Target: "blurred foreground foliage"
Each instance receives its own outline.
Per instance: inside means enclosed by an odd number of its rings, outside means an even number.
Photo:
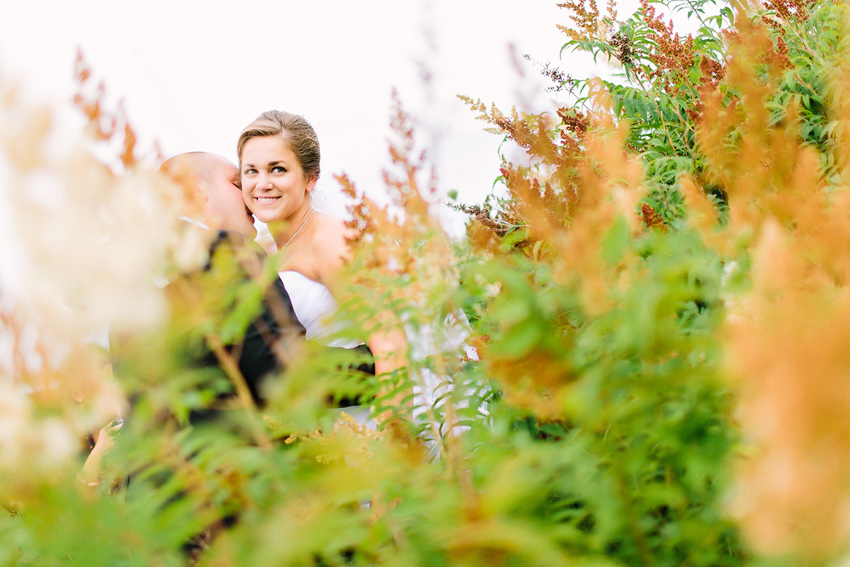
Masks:
[[[121,112],[106,112],[99,91],[78,96],[97,146],[121,157],[109,168],[81,149],[59,164],[43,157],[50,119],[7,92],[4,100],[4,156],[16,189],[52,179],[66,188],[55,212],[27,200],[28,191],[9,192],[33,269],[27,293],[1,297],[5,340],[13,346],[0,397],[0,564],[217,565],[778,565],[839,563],[846,549],[848,530],[850,363],[850,199],[847,192],[848,130],[847,6],[837,1],[772,0],[764,5],[671,0],[667,7],[698,23],[698,32],[682,38],[646,2],[625,22],[610,7],[602,16],[594,2],[567,1],[566,46],[620,61],[617,80],[579,80],[551,73],[556,89],[568,86],[571,102],[553,113],[505,112],[465,99],[524,156],[504,163],[499,176],[506,195],[459,208],[472,215],[465,243],[448,241],[433,213],[440,204],[404,112],[396,108],[386,207],[361,196],[345,176],[338,179],[355,201],[352,224],[360,231],[339,333],[348,337],[403,327],[409,339],[408,366],[391,376],[368,380],[306,345],[287,354],[290,369],[269,383],[265,408],[246,399],[226,349],[256,313],[265,278],[241,282],[223,261],[195,288],[169,309],[164,292],[142,283],[204,263],[204,246],[167,214],[181,190],[150,171]],[[85,451],[77,441],[120,411],[128,417],[105,461],[103,482],[93,488],[77,480]],[[105,324],[133,335],[115,372],[85,338]],[[361,396],[376,415],[395,415],[394,428],[371,430],[340,414],[331,401]],[[414,411],[408,392],[437,376],[454,383]],[[186,425],[190,415],[213,407],[215,417]],[[90,72],[80,64],[81,92],[89,88]],[[197,364],[213,350],[220,364]],[[464,333],[459,310],[471,321],[471,334]]]

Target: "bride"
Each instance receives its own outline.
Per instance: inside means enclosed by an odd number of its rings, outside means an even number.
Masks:
[[[320,174],[320,151],[318,139],[311,125],[302,116],[280,111],[266,111],[244,129],[238,139],[237,150],[243,198],[247,206],[259,220],[267,224],[276,244],[279,254],[277,270],[289,294],[298,319],[306,329],[306,338],[320,341],[331,346],[351,347],[356,345],[322,340],[329,332],[324,319],[337,309],[335,297],[339,292],[338,276],[350,254],[347,241],[350,231],[341,218],[315,211],[310,198]],[[400,337],[372,336],[367,343],[375,356],[375,371],[377,376],[400,367],[399,356],[388,356],[394,352],[402,353],[407,347]]]

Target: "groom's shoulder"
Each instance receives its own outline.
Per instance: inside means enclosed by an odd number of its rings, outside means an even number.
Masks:
[[[211,243],[209,251],[209,261],[204,270],[210,269],[214,257],[219,257],[223,255],[227,255],[240,258],[243,264],[249,259],[253,261],[257,261],[262,262],[265,256],[263,249],[258,243],[242,234],[234,231],[219,230]]]

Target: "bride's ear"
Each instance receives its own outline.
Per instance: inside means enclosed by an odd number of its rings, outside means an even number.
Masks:
[[[318,178],[316,177],[310,177],[309,179],[308,177],[307,185],[306,189],[308,193],[311,193],[315,188]]]

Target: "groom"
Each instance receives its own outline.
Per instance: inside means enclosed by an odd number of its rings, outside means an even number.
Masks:
[[[204,281],[221,276],[221,270],[228,270],[233,285],[239,286],[260,277],[263,271],[263,253],[253,241],[256,234],[253,217],[244,204],[238,181],[238,169],[224,157],[204,152],[193,152],[174,156],[164,163],[160,170],[183,186],[185,209],[181,219],[206,232],[204,236],[210,247],[210,260],[199,274],[186,274],[171,284],[171,294],[179,303],[197,303],[198,294],[211,291]],[[201,356],[201,365],[219,364],[227,371],[229,362],[237,362],[240,377],[234,375],[231,363],[229,373],[239,397],[249,394],[239,389],[243,378],[253,402],[261,406],[264,402],[261,383],[266,376],[281,369],[303,339],[306,331],[297,319],[288,294],[279,278],[275,277],[264,293],[261,312],[250,324],[241,339],[220,345],[215,344],[217,333],[211,333],[206,342],[210,350]],[[202,314],[205,321],[223,319],[216,313]],[[210,297],[211,305],[220,305],[219,297]]]
[[[275,277],[265,294],[261,313],[253,319],[244,334],[231,344],[213,345],[212,349],[201,346],[191,336],[195,331],[190,323],[201,319],[206,326],[217,317],[217,313],[203,313],[206,305],[220,305],[219,297],[210,297],[210,302],[203,301],[203,293],[215,293],[211,286],[204,286],[205,279],[213,278],[224,263],[228,254],[234,259],[236,251],[249,252],[240,256],[250,269],[235,270],[234,284],[242,284],[261,272],[263,252],[253,248],[256,231],[253,217],[245,206],[238,183],[238,169],[224,157],[202,152],[193,152],[175,156],[164,163],[160,171],[179,184],[183,192],[181,220],[187,223],[186,230],[196,230],[198,239],[209,246],[210,258],[203,270],[178,276],[168,283],[165,290],[170,299],[172,314],[179,313],[184,317],[180,341],[176,346],[181,359],[190,358],[197,366],[208,367],[218,365],[228,368],[238,396],[245,403],[264,404],[262,382],[265,377],[282,369],[288,353],[302,341],[305,333],[303,326],[297,320],[288,295],[279,278]],[[102,457],[113,445],[111,433],[121,428],[113,422],[90,441],[91,451],[81,473],[83,480],[92,486],[98,483]],[[125,356],[138,357],[138,338],[132,334],[125,336],[110,334],[110,347],[113,365],[118,376],[124,373]],[[189,421],[207,419],[215,416],[215,412],[194,410]],[[147,350],[142,345],[141,358],[147,356]]]

